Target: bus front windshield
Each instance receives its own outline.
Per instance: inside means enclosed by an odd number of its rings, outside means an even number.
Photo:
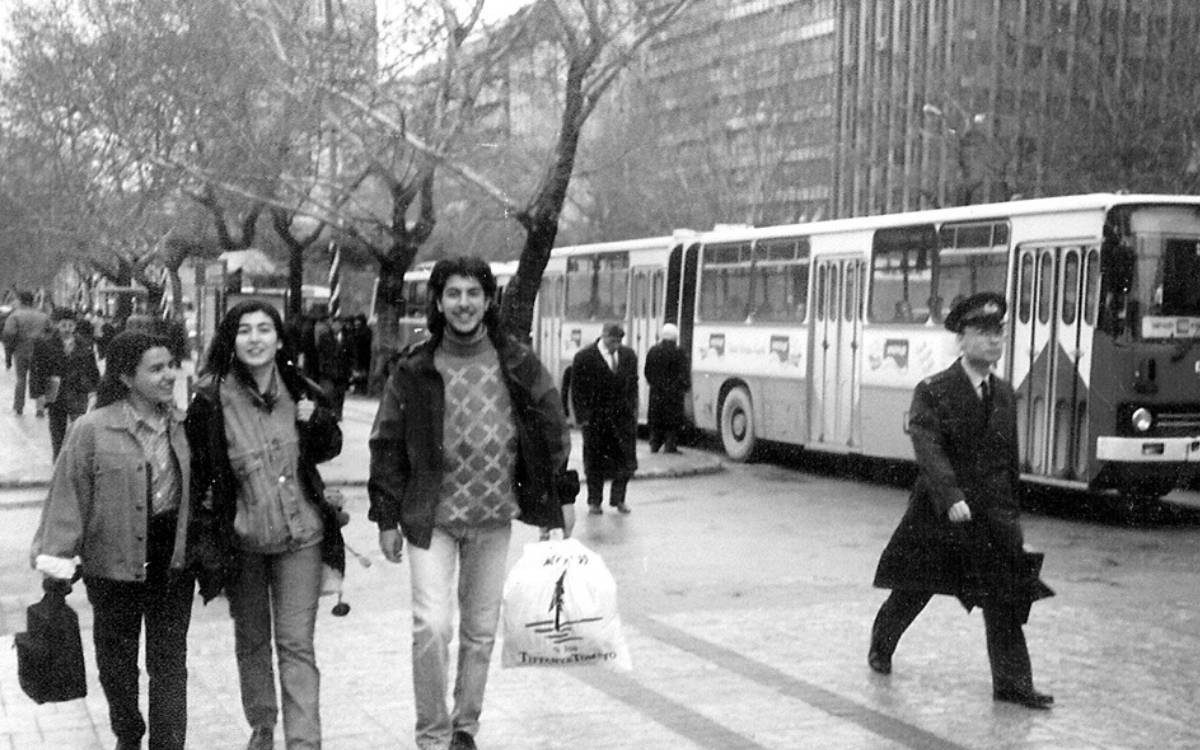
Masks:
[[[1200,338],[1200,216],[1192,207],[1142,207],[1129,212],[1114,253],[1118,261],[1110,267],[1117,272],[1110,279],[1110,307],[1129,333],[1142,339]]]

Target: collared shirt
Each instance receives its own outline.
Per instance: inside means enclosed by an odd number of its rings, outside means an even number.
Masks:
[[[976,374],[967,368],[964,364],[959,364],[961,365],[976,394],[979,398],[984,399],[983,382],[989,382],[989,387],[993,387],[990,381],[991,376],[990,372],[981,376]]]
[[[150,502],[152,516],[178,509],[181,497],[180,470],[170,443],[169,429],[172,417],[169,411],[163,410],[153,416],[148,417],[138,412],[126,400],[124,410],[129,428],[141,446],[151,470],[151,495]]]
[[[609,349],[602,346],[600,350],[604,353],[606,361],[607,361],[611,369],[615,372],[618,367],[618,349]]]

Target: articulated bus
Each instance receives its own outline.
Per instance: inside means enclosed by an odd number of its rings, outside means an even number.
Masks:
[[[997,372],[1017,389],[1023,479],[1037,483],[1155,498],[1200,473],[1200,197],[1098,194],[971,206],[785,226],[690,232],[642,240],[555,249],[542,281],[533,339],[549,369],[561,378],[576,350],[593,342],[608,319],[625,323],[628,343],[643,359],[663,323],[676,323],[693,368],[689,412],[697,427],[718,433],[730,458],[747,461],[760,441],[788,443],[819,451],[912,460],[906,420],[912,390],[920,380],[948,366],[958,355],[955,338],[941,323],[956,299],[982,290],[1003,290],[1009,302],[1009,339]]]

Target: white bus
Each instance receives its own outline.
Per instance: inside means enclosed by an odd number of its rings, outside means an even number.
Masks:
[[[1009,340],[998,371],[1017,389],[1023,477],[1028,481],[1153,498],[1200,474],[1200,250],[1200,197],[1099,194],[1021,201],[763,228],[733,229],[555,249],[542,281],[534,339],[547,366],[561,377],[575,351],[596,339],[605,320],[624,322],[628,342],[642,358],[664,322],[676,322],[693,367],[689,409],[696,427],[719,433],[729,457],[746,461],[761,440],[788,443],[819,451],[911,460],[905,424],[912,391],[918,381],[948,366],[957,355],[954,337],[941,324],[956,299],[983,290],[1002,291],[1009,300]]]

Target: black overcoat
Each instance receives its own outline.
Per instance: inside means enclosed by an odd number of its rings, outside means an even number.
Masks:
[[[637,469],[636,438],[638,394],[638,357],[632,349],[624,346],[618,348],[618,369],[613,371],[596,343],[579,351],[572,362],[571,401],[576,420],[582,425],[585,475],[609,478],[631,475]]]
[[[648,422],[651,429],[678,430],[684,425],[684,397],[690,386],[690,377],[687,357],[674,341],[664,340],[655,345],[647,352],[644,373],[649,386]]]
[[[1018,502],[1019,464],[1015,396],[1010,384],[993,376],[993,406],[989,415],[959,360],[950,367],[922,381],[914,391],[908,424],[918,466],[918,476],[906,512],[879,560],[874,583],[877,587],[922,591],[956,596],[968,607],[985,604],[989,599],[1025,604],[1053,593],[1036,577],[1040,556],[1024,552]],[[972,520],[958,524],[948,521],[948,509],[962,499],[970,507]]]

